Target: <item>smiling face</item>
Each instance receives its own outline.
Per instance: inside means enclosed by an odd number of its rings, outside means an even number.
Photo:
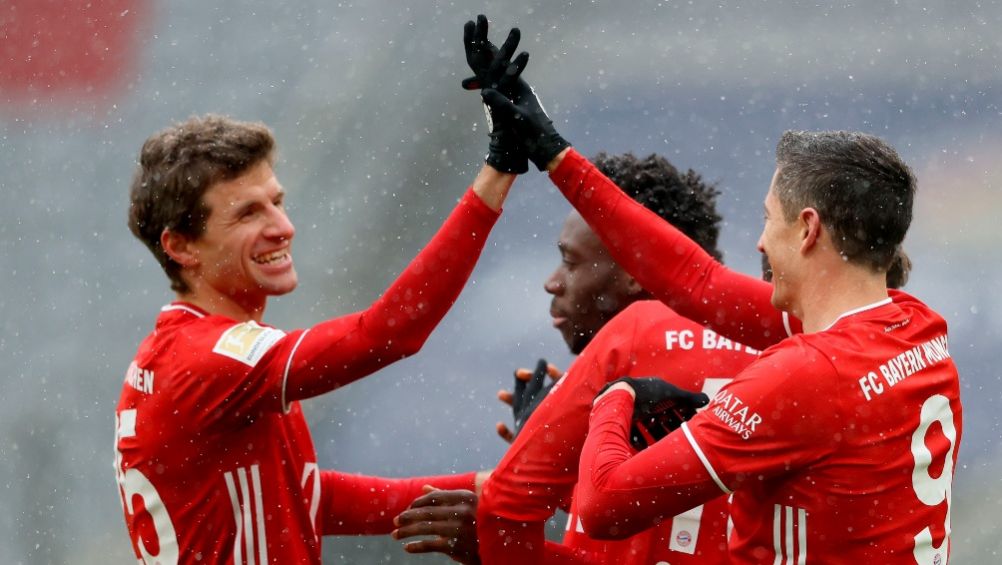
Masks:
[[[544,284],[545,290],[553,296],[550,312],[555,326],[561,333],[572,353],[579,354],[605,323],[634,301],[641,297],[640,287],[613,260],[599,238],[577,212],[572,212],[565,222],[558,241],[561,263]]]
[[[798,224],[797,220],[788,223],[777,195],[776,181],[779,174],[778,168],[775,173],[764,203],[765,211],[765,225],[757,245],[758,249],[767,259],[771,272],[773,286],[772,305],[780,310],[789,311],[793,308],[798,286],[797,270],[800,242]]]
[[[262,309],[268,296],[285,294],[296,288],[298,281],[291,254],[291,245],[295,230],[283,206],[284,191],[267,161],[262,161],[237,178],[212,184],[203,196],[203,202],[210,211],[204,231],[198,238],[187,243],[188,257],[184,272],[196,298],[229,301],[249,312]]]

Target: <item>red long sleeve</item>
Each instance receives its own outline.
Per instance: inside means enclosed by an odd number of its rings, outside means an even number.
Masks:
[[[393,362],[417,352],[456,300],[472,271],[499,214],[487,207],[471,189],[464,196],[432,239],[381,297],[366,310],[321,323],[298,336],[290,335],[291,361],[285,369],[285,402],[318,395],[363,377]]]
[[[393,520],[398,514],[408,508],[412,501],[423,494],[422,486],[429,485],[445,490],[465,489],[473,491],[476,473],[472,472],[456,475],[417,477],[402,479],[393,479],[342,473],[335,471],[321,471],[321,500],[319,521],[322,535],[359,535],[388,534],[394,529]]]
[[[589,431],[581,454],[577,495],[581,520],[586,534],[597,539],[622,539],[651,527],[660,522],[721,495],[721,491],[685,438],[681,429],[676,430],[649,448],[634,455],[628,439],[634,400],[626,391],[615,391],[599,400],[592,411]]]
[[[762,280],[729,270],[677,229],[624,193],[583,156],[571,149],[550,176],[552,181],[600,237],[616,261],[646,289],[678,313],[711,328],[731,339],[758,349],[764,349],[788,336],[782,313],[771,305],[772,286]],[[799,322],[790,318],[794,331],[798,331]]]

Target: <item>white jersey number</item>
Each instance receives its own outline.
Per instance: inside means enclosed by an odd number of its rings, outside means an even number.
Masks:
[[[151,517],[157,538],[159,550],[156,555],[151,555],[138,532],[131,532],[135,537],[135,543],[144,564],[151,565],[155,564],[166,565],[178,564],[179,552],[177,537],[167,510],[154,486],[142,472],[135,468],[124,469],[122,453],[119,448],[119,442],[123,438],[136,436],[136,409],[130,409],[116,414],[115,430],[115,472],[123,507],[130,516],[135,515],[134,497],[139,496],[142,500],[143,505]]]
[[[912,484],[918,498],[924,505],[937,506],[946,500],[947,508],[944,526],[945,536],[939,547],[934,547],[931,528],[927,527],[915,536],[914,558],[919,565],[946,565],[948,552],[949,537],[951,529],[950,512],[953,472],[953,455],[956,442],[956,430],[954,424],[954,416],[947,397],[940,395],[932,395],[922,404],[919,424],[912,436],[911,449],[915,464],[912,474]],[[934,454],[928,449],[925,440],[929,428],[935,422],[939,423],[945,436],[949,443],[942,472],[936,477],[931,476],[929,467],[935,457],[944,456],[940,453]]]

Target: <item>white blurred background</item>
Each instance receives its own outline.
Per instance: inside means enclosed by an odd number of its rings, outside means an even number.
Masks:
[[[265,320],[284,328],[301,327],[369,305],[426,241],[479,169],[487,143],[479,97],[458,87],[466,73],[461,25],[481,12],[490,17],[496,42],[518,25],[531,58],[525,76],[535,87],[561,132],[582,152],[656,152],[719,183],[725,260],[740,271],[757,272],[761,203],[773,171],[775,142],[786,129],[859,129],[887,138],[916,170],[920,185],[915,221],[905,246],[916,265],[907,289],[937,308],[951,323],[951,351],[961,371],[966,420],[953,493],[953,563],[1001,563],[1002,384],[997,366],[1002,338],[1002,265],[997,210],[1002,206],[1001,7],[994,2],[868,2],[832,5],[784,0],[689,2],[641,0],[630,2],[293,1],[0,0],[0,281],[0,563],[133,563],[112,473],[113,413],[126,366],[161,305],[173,299],[159,266],[125,227],[127,189],[141,142],[151,133],[190,115],[214,112],[269,123],[280,142],[279,178],[289,191],[301,285],[294,294],[274,301]],[[565,368],[571,358],[550,322],[542,282],[559,260],[554,243],[568,207],[543,174],[532,171],[519,180],[468,289],[419,355],[306,405],[322,467],[393,476],[490,468],[504,451],[493,424],[511,417],[493,394],[510,383],[512,370],[543,356]],[[445,557],[409,557],[387,538],[326,538],[325,563],[437,563]]]

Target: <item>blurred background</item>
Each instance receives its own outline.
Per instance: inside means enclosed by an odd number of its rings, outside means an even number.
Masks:
[[[951,327],[951,351],[962,373],[965,427],[953,494],[953,560],[956,564],[1002,562],[1002,436],[999,346],[1002,341],[1002,264],[997,211],[1002,206],[1001,7],[995,2],[808,3],[788,0],[693,2],[640,0],[624,2],[296,1],[0,0],[0,261],[0,563],[133,563],[112,471],[114,408],[130,357],[171,295],[159,266],[126,228],[127,189],[141,143],[150,134],[190,115],[214,112],[270,124],[280,144],[279,174],[298,233],[295,252],[301,283],[296,293],[273,301],[265,320],[290,330],[366,307],[421,248],[479,169],[488,143],[479,99],[458,86],[466,73],[461,26],[478,13],[489,14],[494,41],[501,42],[512,25],[523,28],[522,47],[532,54],[525,76],[535,86],[561,133],[583,152],[658,153],[719,183],[725,260],[739,270],[757,274],[762,203],[774,166],[774,143],[786,129],[849,129],[869,131],[890,141],[916,171],[920,184],[915,220],[905,246],[916,264],[907,288],[945,315]],[[559,261],[555,241],[569,205],[535,169],[518,181],[470,284],[421,354],[305,405],[322,467],[393,476],[490,468],[505,450],[493,424],[511,417],[494,393],[510,386],[512,370],[544,356],[564,368],[571,359],[550,320],[542,282]],[[325,563],[438,563],[443,557],[409,557],[388,538],[326,538]]]

